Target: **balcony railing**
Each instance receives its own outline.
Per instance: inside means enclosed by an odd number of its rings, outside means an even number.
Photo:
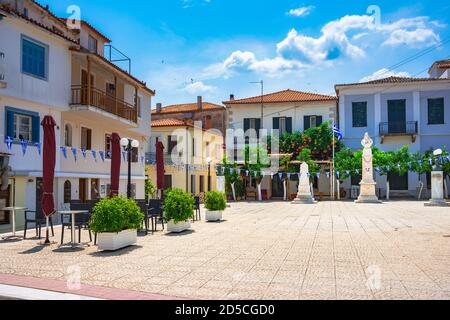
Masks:
[[[380,137],[384,138],[388,136],[411,136],[414,142],[417,134],[418,134],[418,121],[411,121],[409,122],[385,122],[381,123],[379,128],[380,132]]]
[[[91,87],[89,91],[87,86],[72,86],[72,92],[71,105],[81,105],[94,107],[109,113],[120,117],[135,123],[137,123],[137,109],[132,105],[124,101],[96,88],[92,88]]]

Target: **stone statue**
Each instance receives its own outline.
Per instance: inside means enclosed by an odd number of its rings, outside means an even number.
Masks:
[[[362,180],[360,184],[360,195],[356,203],[380,203],[376,194],[376,183],[373,177],[373,156],[372,151],[373,141],[370,137],[368,133],[366,133],[361,143],[364,148],[362,158]]]
[[[309,167],[307,163],[303,162],[301,166],[300,173],[300,178],[297,197],[293,202],[293,204],[315,204],[316,202],[312,195],[310,181]]]

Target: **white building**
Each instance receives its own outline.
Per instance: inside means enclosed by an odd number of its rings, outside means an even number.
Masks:
[[[151,128],[151,99],[154,94],[145,84],[106,59],[103,52],[105,44],[111,41],[86,22],[82,21],[78,30],[70,30],[63,19],[58,18],[46,8],[31,0],[16,1],[0,0],[0,64],[3,68],[0,73],[4,75],[0,89],[0,152],[11,153],[10,162],[13,172],[8,191],[0,192],[0,207],[7,205],[25,206],[32,210],[39,206],[41,194],[42,161],[38,151],[39,145],[43,143],[43,133],[40,122],[45,115],[51,115],[57,122],[56,133],[57,155],[55,174],[55,197],[57,209],[71,200],[86,200],[104,197],[108,191],[110,171],[109,151],[111,133],[116,132],[122,137],[128,137],[140,141],[140,149],[133,151],[132,180],[137,198],[144,198],[145,162],[141,160],[145,155]],[[126,193],[127,166],[122,164],[120,188],[122,193]],[[9,230],[9,218],[7,214],[0,212],[0,231]],[[10,151],[4,142],[8,136],[14,140]],[[25,156],[22,154],[22,140],[28,142]],[[74,158],[73,150],[77,150],[77,162]],[[63,154],[60,147],[65,148],[67,159]],[[19,226],[22,218],[19,214],[17,219]],[[106,155],[102,161],[101,153]]]

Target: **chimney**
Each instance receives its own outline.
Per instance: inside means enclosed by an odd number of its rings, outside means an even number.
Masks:
[[[234,101],[235,99],[235,95],[234,94],[230,94],[230,101]]]
[[[197,99],[197,107],[198,111],[202,111],[203,107],[203,105],[202,96],[198,96]]]
[[[156,113],[161,113],[162,108],[162,104],[161,103],[157,103],[156,106]]]

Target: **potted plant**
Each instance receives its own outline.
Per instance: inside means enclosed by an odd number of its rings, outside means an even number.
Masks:
[[[222,220],[223,212],[227,205],[225,196],[226,197],[224,193],[215,191],[211,191],[206,193],[205,198],[206,217],[206,221],[218,221]]]
[[[168,191],[165,198],[163,206],[165,220],[167,221],[167,228],[168,232],[180,233],[189,229],[191,225],[190,224],[190,219],[193,217],[195,204],[194,197],[190,194],[183,191],[179,189],[173,189]]]
[[[137,241],[137,231],[142,225],[144,216],[139,207],[134,200],[128,199],[124,197],[113,197],[104,199],[97,203],[93,210],[90,225],[91,230],[98,235],[98,246],[100,250],[113,251],[135,244]]]

